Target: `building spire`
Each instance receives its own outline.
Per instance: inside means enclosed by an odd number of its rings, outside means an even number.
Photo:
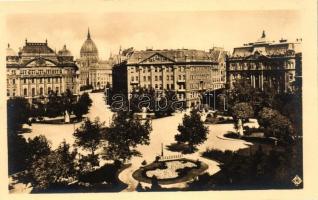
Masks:
[[[90,32],[89,28],[88,27],[87,39],[91,39]]]
[[[265,38],[266,37],[265,30],[263,30],[262,35],[261,39],[262,38]]]

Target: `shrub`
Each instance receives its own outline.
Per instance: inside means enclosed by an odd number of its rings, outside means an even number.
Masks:
[[[156,156],[155,158],[155,162],[158,162],[159,161],[161,157],[160,156]]]
[[[236,139],[240,137],[237,133],[230,132],[225,134],[224,133],[224,137],[231,138],[235,138]]]

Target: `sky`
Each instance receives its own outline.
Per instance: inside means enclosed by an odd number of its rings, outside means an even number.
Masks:
[[[17,52],[19,47],[23,47],[26,37],[29,42],[43,42],[47,39],[50,47],[54,50],[60,50],[65,43],[67,48],[71,51],[75,58],[79,57],[80,48],[86,39],[88,27],[90,28],[91,37],[97,46],[99,53],[100,59],[107,59],[111,53],[118,53],[119,47],[126,48],[133,47],[138,50],[142,50],[147,48],[160,49],[174,49],[183,48],[208,50],[214,46],[223,47],[228,51],[232,51],[233,47],[241,46],[245,43],[256,41],[260,37],[263,30],[265,30],[268,40],[278,40],[282,38],[293,41],[297,38],[302,38],[301,28],[301,20],[299,12],[292,10],[273,10],[269,11],[182,11],[164,12],[160,11],[156,12],[132,12],[78,13],[71,13],[13,14],[7,15],[6,24],[7,41],[13,49]]]

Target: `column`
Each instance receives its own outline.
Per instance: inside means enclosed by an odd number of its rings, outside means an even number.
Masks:
[[[168,89],[166,87],[166,68],[163,64],[162,69],[162,75],[161,73],[162,77],[162,81],[161,79],[162,86],[163,91],[164,89]]]

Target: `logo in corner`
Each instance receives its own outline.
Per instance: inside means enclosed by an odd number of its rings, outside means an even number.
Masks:
[[[296,187],[300,185],[302,183],[302,179],[297,175],[292,179],[292,181]]]

